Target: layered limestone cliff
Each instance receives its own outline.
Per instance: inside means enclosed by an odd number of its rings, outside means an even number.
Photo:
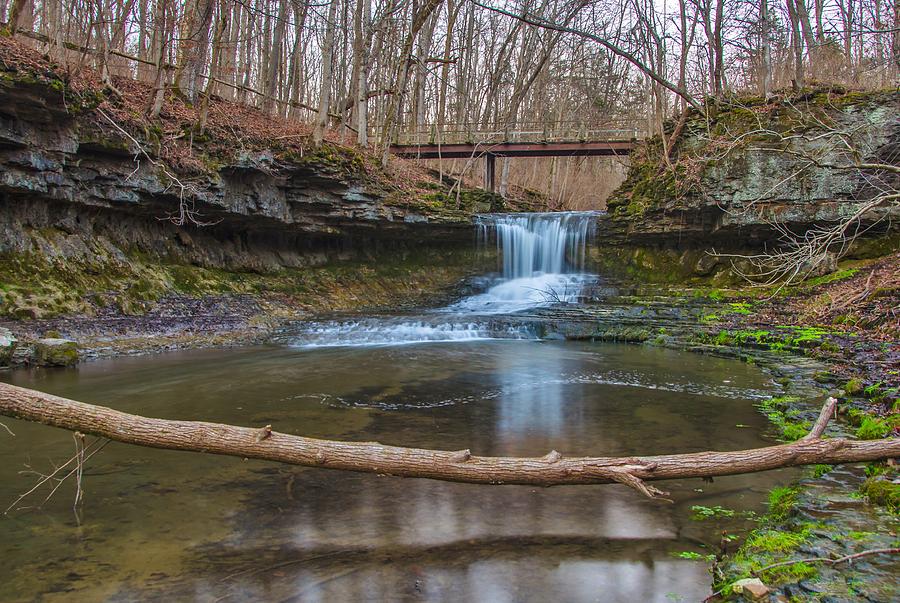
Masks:
[[[838,224],[857,213],[868,202],[884,191],[900,191],[900,175],[889,170],[858,167],[867,164],[900,164],[900,92],[856,92],[830,88],[774,99],[744,99],[708,104],[707,116],[693,111],[683,125],[669,124],[668,134],[679,130],[666,161],[661,139],[652,139],[634,153],[627,179],[608,201],[609,215],[601,223],[601,245],[618,248],[611,266],[622,264],[620,255],[630,255],[632,271],[664,263],[673,278],[705,276],[730,268],[732,259],[712,257],[708,251],[756,253],[783,244],[786,232],[800,236],[812,229]],[[887,200],[850,223],[848,235],[862,234],[850,253],[874,255],[895,249],[900,202]]]
[[[430,208],[391,189],[388,180],[375,178],[365,170],[362,156],[352,148],[326,145],[302,155],[249,150],[227,158],[203,157],[207,169],[188,174],[179,173],[142,154],[134,140],[101,121],[95,113],[73,114],[62,93],[45,84],[0,79],[0,253],[50,252],[55,246],[67,258],[90,255],[89,242],[101,245],[109,253],[143,251],[176,260],[232,269],[268,269],[309,264],[320,251],[344,240],[469,240],[471,225],[468,212]],[[47,245],[42,230],[53,229],[72,235],[61,245]],[[183,199],[199,223],[176,226]]]
[[[151,87],[128,80],[116,81],[118,90],[105,89],[87,75],[71,77],[44,58],[8,39],[0,37],[0,319],[45,319],[63,316],[139,315],[159,311],[155,303],[173,295],[280,295],[288,300],[279,312],[402,304],[449,286],[471,269],[472,213],[501,208],[502,198],[482,191],[457,190],[417,167],[383,166],[371,156],[332,137],[320,146],[311,145],[308,126],[213,98],[206,126],[198,127],[198,109],[168,94],[159,119],[144,116]]]

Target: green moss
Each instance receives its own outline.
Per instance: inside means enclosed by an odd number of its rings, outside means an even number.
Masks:
[[[632,164],[622,186],[613,193],[607,201],[607,210],[618,216],[633,218],[642,216],[646,211],[665,201],[680,198],[689,190],[685,185],[685,167],[676,165],[675,167],[661,166],[662,145],[659,139],[655,138],[648,142],[642,157],[638,154],[632,154]]]
[[[746,302],[738,302],[734,303],[729,303],[730,312],[734,314],[749,315],[753,313],[750,304]]]
[[[865,416],[856,432],[856,437],[865,440],[871,440],[884,438],[893,430],[888,421],[879,417]]]
[[[777,562],[785,561],[809,540],[813,524],[803,523],[791,529],[779,529],[764,527],[752,532],[735,556],[729,558],[727,575],[717,581],[715,589],[732,593],[731,584],[743,578],[758,576],[762,581],[770,586],[814,578],[818,573],[815,567],[803,562],[799,562],[764,570],[765,567]]]
[[[861,488],[862,494],[866,496],[871,503],[885,507],[894,514],[900,512],[900,485],[884,479],[878,478],[869,478],[863,484]]]
[[[860,541],[861,540],[867,540],[877,535],[875,532],[859,531],[850,531],[846,534],[849,539]]]
[[[361,176],[365,174],[365,164],[363,156],[357,149],[346,146],[338,146],[327,142],[301,153],[290,151],[282,152],[282,157],[286,158],[297,164],[305,164],[314,165],[324,171],[341,176],[357,175]]]
[[[788,404],[797,400],[797,398],[785,396],[770,399],[762,402],[758,405],[761,411],[766,415],[770,422],[778,428],[782,440],[787,441],[794,441],[799,439],[806,435],[812,426],[811,421],[796,420],[792,413],[786,412]]]
[[[798,532],[785,531],[774,529],[767,529],[754,532],[746,541],[744,547],[748,551],[756,553],[787,553],[795,550],[808,540],[809,536],[809,530],[808,527]]]
[[[700,521],[712,519],[735,517],[736,513],[737,512],[732,509],[725,508],[718,505],[711,507],[699,505],[695,505],[690,508],[693,513],[692,518],[696,521]]]
[[[854,276],[858,273],[858,269],[854,268],[841,270],[832,273],[806,280],[803,284],[804,288],[811,289],[822,285],[836,282],[848,279]]]
[[[818,464],[813,466],[812,471],[812,476],[815,478],[819,478],[825,475],[831,471],[835,467],[832,465],[822,464]]]
[[[785,521],[795,508],[800,491],[799,487],[795,486],[779,487],[773,489],[769,494],[768,500],[769,518],[773,521]]]
[[[853,378],[846,383],[843,388],[845,394],[849,396],[853,396],[857,395],[862,392],[864,386],[862,380],[858,378]]]
[[[506,207],[506,200],[497,193],[479,189],[463,188],[452,192],[443,190],[423,195],[420,199],[425,208],[431,210],[448,210],[463,211],[467,213],[483,213],[504,211]]]
[[[79,357],[78,351],[75,342],[60,340],[40,340],[35,343],[35,361],[38,366],[49,366],[68,367],[77,364]]]
[[[171,263],[135,251],[127,256],[115,254],[98,241],[84,240],[92,252],[85,257],[62,259],[62,255],[20,254],[0,254],[0,316],[19,319],[42,318],[73,314],[90,315],[99,307],[115,308],[126,314],[144,314],[164,295],[174,293],[194,296],[224,294],[285,294],[297,307],[330,310],[360,308],[370,300],[372,305],[398,303],[450,285],[476,265],[472,249],[436,249],[413,254],[386,252],[375,259],[338,262],[318,267],[288,269],[265,273],[243,272]],[[36,247],[53,251],[66,235],[50,229],[32,233]]]

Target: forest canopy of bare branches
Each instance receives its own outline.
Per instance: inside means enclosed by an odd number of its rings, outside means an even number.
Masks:
[[[477,131],[565,130],[575,132],[600,129],[659,132],[664,119],[706,98],[741,93],[768,95],[779,88],[803,86],[815,81],[869,88],[895,85],[900,71],[900,0],[873,0],[341,0],[316,2],[289,0],[0,0],[0,15],[10,32],[39,44],[55,60],[69,67],[91,65],[112,86],[114,77],[132,77],[152,84],[157,92],[147,100],[147,115],[159,113],[163,91],[173,88],[199,107],[211,95],[256,106],[267,112],[316,124],[314,138],[321,141],[324,129],[332,127],[362,145],[382,148],[411,134],[436,141]],[[509,161],[504,162],[503,187],[508,179]],[[567,178],[571,161],[564,159]]]

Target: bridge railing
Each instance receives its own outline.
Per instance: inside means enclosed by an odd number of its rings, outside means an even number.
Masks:
[[[627,141],[644,138],[647,134],[645,128],[640,122],[616,120],[592,124],[587,124],[582,122],[528,123],[520,123],[510,127],[479,124],[432,124],[424,125],[414,130],[407,130],[400,133],[395,144],[404,145],[469,144],[494,144],[506,142],[532,143],[552,142],[611,141]]]

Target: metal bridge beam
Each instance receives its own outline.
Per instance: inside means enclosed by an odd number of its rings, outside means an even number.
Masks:
[[[485,164],[484,181],[483,188],[491,193],[495,192],[495,162],[496,156],[491,153],[486,153],[484,156]]]
[[[496,157],[541,157],[564,156],[607,156],[628,155],[635,145],[635,141],[596,141],[592,142],[521,143],[471,144],[421,145],[392,145],[389,150],[395,155],[406,158],[430,159],[443,158],[448,159],[478,157],[490,154]]]

